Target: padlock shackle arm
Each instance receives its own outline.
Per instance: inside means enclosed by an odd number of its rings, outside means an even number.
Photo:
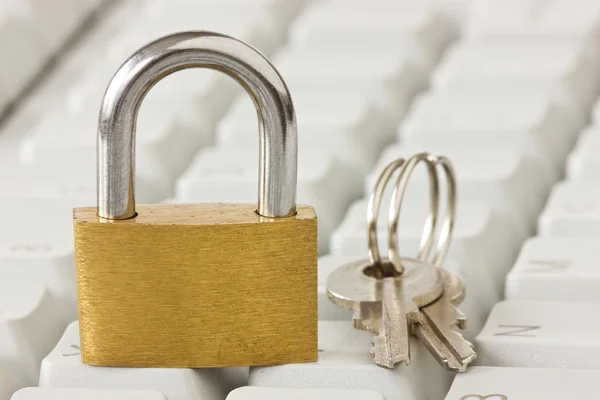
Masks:
[[[98,216],[109,219],[126,219],[136,216],[134,189],[135,165],[135,134],[138,110],[147,92],[164,77],[178,70],[195,67],[216,69],[230,76],[244,87],[254,102],[259,119],[260,150],[258,213],[265,217],[284,217],[294,215],[296,211],[297,161],[297,124],[291,96],[285,83],[273,65],[258,51],[244,42],[225,35],[204,31],[176,33],[159,39],[146,45],[128,58],[113,77],[105,93],[99,116],[97,166],[97,194]]]

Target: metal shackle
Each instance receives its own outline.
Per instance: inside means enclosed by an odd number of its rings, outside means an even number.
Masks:
[[[228,36],[208,31],[191,31],[172,34],[147,44],[128,58],[115,74],[108,86],[102,102],[99,119],[97,150],[97,216],[107,219],[128,219],[136,216],[134,189],[135,165],[135,134],[138,110],[147,92],[164,77],[178,70],[195,67],[215,69],[227,74],[244,87],[254,102],[258,114],[260,143],[259,148],[259,191],[257,214],[266,217],[285,217],[294,215],[296,210],[297,160],[297,123],[291,97],[286,84],[273,65],[258,51],[246,43]]]

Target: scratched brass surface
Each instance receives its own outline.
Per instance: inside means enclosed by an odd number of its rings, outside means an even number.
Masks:
[[[196,204],[186,205],[160,204],[137,206],[138,217],[120,221],[102,220],[96,216],[96,207],[74,209],[74,221],[82,358],[84,363],[92,365],[132,367],[206,367],[260,365],[317,361],[317,220],[313,207],[299,206],[295,218],[267,219],[255,214],[255,204]]]

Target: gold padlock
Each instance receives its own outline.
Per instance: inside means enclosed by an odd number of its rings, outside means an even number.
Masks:
[[[283,80],[271,63],[254,48],[229,36],[208,32],[182,32],[159,39],[140,49],[121,66],[108,86],[101,107],[98,132],[98,203],[96,207],[74,209],[74,223],[82,361],[88,365],[132,367],[187,367],[191,368],[280,364],[317,361],[317,219],[313,207],[296,205],[297,159],[297,138],[295,113],[289,92]],[[134,152],[136,115],[146,93],[159,80],[171,73],[188,67],[205,67],[220,70],[237,80],[253,98],[259,116],[260,156],[258,209],[254,204],[162,204],[134,206]]]

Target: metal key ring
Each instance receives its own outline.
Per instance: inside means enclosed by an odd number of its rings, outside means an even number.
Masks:
[[[439,212],[439,181],[437,173],[438,164],[443,167],[447,181],[447,208],[442,229],[439,235],[431,263],[437,267],[441,266],[447,254],[451,240],[456,212],[456,180],[453,167],[449,159],[443,156],[436,156],[425,153],[421,153],[412,157],[401,172],[392,196],[389,212],[388,257],[397,270],[402,270],[398,241],[398,229],[401,205],[410,175],[417,163],[421,161],[426,162],[430,176],[430,213],[426,221],[424,233],[422,237],[419,253],[417,257],[419,261],[429,262],[432,242],[428,232],[435,231],[437,223],[437,217],[432,222],[430,217],[432,213],[437,216]],[[424,237],[431,241],[425,242]],[[431,173],[431,167],[435,173]]]
[[[403,167],[399,176],[398,181],[407,179],[417,163],[422,161],[426,163],[430,179],[430,199],[431,205],[430,212],[427,218],[421,241],[421,247],[419,251],[419,255],[424,254],[428,255],[430,251],[433,242],[438,213],[439,204],[439,187],[436,167],[434,162],[428,159],[429,154],[425,153],[420,153],[410,158],[406,164],[404,159],[397,159],[386,166],[380,175],[377,181],[373,192],[370,198],[367,213],[368,235],[368,243],[370,260],[372,265],[379,268],[382,276],[391,276],[402,273],[404,269],[399,262],[395,263],[387,264],[382,263],[378,246],[377,233],[377,222],[379,211],[386,186],[394,172],[399,168]],[[394,228],[393,236],[395,241],[397,241],[397,236]],[[387,253],[392,254],[391,249]]]

